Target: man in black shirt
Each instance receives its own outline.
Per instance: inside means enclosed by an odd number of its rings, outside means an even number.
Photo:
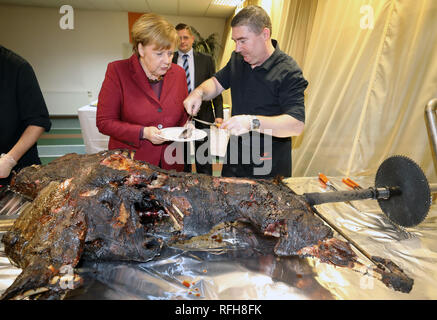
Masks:
[[[10,50],[0,46],[0,108],[2,116],[0,120],[0,185],[4,185],[9,183],[12,169],[16,171],[22,168],[34,164],[40,164],[36,143],[38,139],[44,131],[49,131],[51,126],[47,108],[34,72],[30,64],[25,60]]]
[[[229,130],[232,135],[228,145],[226,159],[222,172],[222,176],[228,176],[262,178],[278,176],[291,177],[291,137],[299,135],[303,132],[305,118],[304,93],[308,83],[304,78],[301,70],[294,60],[279,49],[277,42],[271,39],[271,21],[266,12],[260,6],[248,6],[240,11],[231,21],[232,37],[236,44],[236,48],[226,66],[209,79],[204,82],[191,93],[184,102],[187,112],[196,114],[202,101],[211,99],[226,89],[231,88],[232,102],[232,117],[223,123],[221,128]]]

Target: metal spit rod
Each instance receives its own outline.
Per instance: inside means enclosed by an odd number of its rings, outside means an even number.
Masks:
[[[430,141],[432,148],[432,150],[433,158],[436,170],[437,170],[437,118],[436,112],[437,108],[437,98],[435,98],[430,100],[427,104],[425,108],[425,113],[428,132]],[[432,191],[437,191],[437,190],[432,190],[437,186],[433,186],[429,185]]]
[[[370,188],[366,189],[349,191],[341,191],[321,193],[305,193],[304,196],[309,204],[312,206],[325,203],[340,202],[369,199],[388,199],[391,195],[395,195],[401,191],[397,188]],[[386,267],[374,260],[372,256],[348,236],[338,228],[313,207],[314,212],[333,229],[338,233],[374,264],[382,270],[386,270]]]
[[[389,188],[371,188],[359,190],[349,191],[340,191],[320,193],[321,192],[313,193],[305,193],[304,195],[307,201],[311,205],[317,205],[326,203],[339,202],[344,202],[349,201],[371,199],[387,199],[391,196],[396,194],[400,192],[399,188],[393,187]]]
[[[380,263],[374,260],[372,256],[353,240],[343,232],[334,224],[321,214],[317,209],[313,207],[313,210],[316,215],[320,218],[329,226],[339,234],[345,239],[361,253],[370,261],[379,268],[385,271],[389,268]]]

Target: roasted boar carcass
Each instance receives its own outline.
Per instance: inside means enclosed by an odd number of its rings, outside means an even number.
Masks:
[[[13,190],[33,200],[32,204],[23,211],[12,228],[2,239],[6,253],[12,263],[24,270],[4,293],[2,299],[30,297],[49,298],[62,298],[69,289],[80,286],[81,278],[73,272],[65,274],[65,268],[73,269],[81,259],[98,260],[135,261],[144,262],[156,258],[164,247],[177,246],[207,234],[226,223],[241,222],[248,223],[258,230],[261,237],[278,240],[272,249],[277,256],[312,256],[337,266],[353,268],[366,272],[349,244],[333,237],[333,231],[315,215],[303,196],[297,195],[278,180],[257,180],[234,178],[211,177],[206,175],[169,172],[141,161],[132,160],[133,154],[124,151],[116,150],[90,155],[67,154],[45,166],[31,166],[20,171],[14,178],[11,184]],[[400,291],[409,292],[414,282],[390,261],[390,271],[375,268],[374,272],[386,285]]]

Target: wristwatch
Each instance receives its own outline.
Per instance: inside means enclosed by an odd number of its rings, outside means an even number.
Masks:
[[[251,120],[251,126],[250,130],[252,131],[254,130],[258,130],[260,127],[260,120],[255,116],[253,116]]]

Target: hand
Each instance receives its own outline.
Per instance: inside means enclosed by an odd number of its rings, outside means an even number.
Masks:
[[[203,94],[200,89],[194,89],[190,94],[184,101],[183,103],[186,110],[189,115],[191,115],[195,116],[198,112],[202,103],[202,98]]]
[[[151,126],[149,127],[144,127],[143,136],[144,137],[151,142],[158,145],[168,141],[160,136],[161,130],[160,130],[156,127]]]
[[[251,127],[251,122],[252,116],[248,115],[238,115],[232,117],[223,123],[220,128],[223,129],[228,129],[232,135],[241,135],[249,132]]]
[[[223,122],[223,118],[215,118],[215,122],[216,126],[220,128]]]
[[[0,178],[5,178],[9,176],[12,169],[17,163],[13,157],[7,154],[2,154],[0,158]]]

